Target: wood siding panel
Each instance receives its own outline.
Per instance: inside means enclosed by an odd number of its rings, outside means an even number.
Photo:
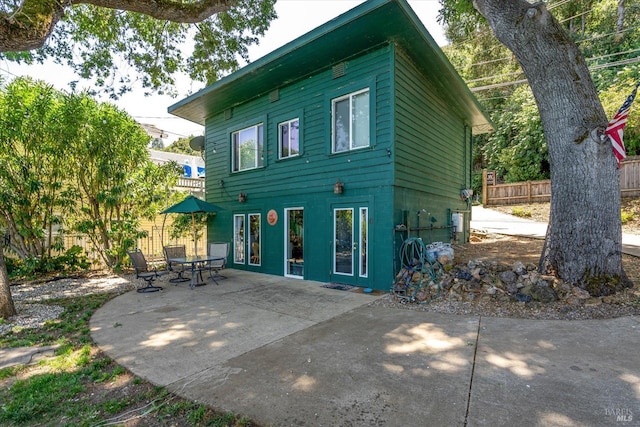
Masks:
[[[435,89],[414,65],[403,52],[398,51],[395,57],[395,112],[396,134],[395,163],[395,202],[397,210],[395,215],[398,223],[407,219],[409,227],[417,227],[420,220],[420,227],[434,226],[429,232],[419,231],[412,233],[431,241],[450,241],[451,231],[448,227],[451,223],[451,213],[457,211],[465,212],[465,221],[469,221],[469,205],[460,198],[460,190],[471,187],[469,172],[471,131],[465,125],[464,119],[458,116],[449,108],[446,100],[438,96]]]
[[[211,223],[208,231],[211,241],[232,241],[232,219],[234,213],[262,212],[262,239],[268,247],[262,247],[263,265],[257,271],[273,274],[283,274],[284,208],[298,206],[305,208],[305,257],[314,261],[305,266],[305,278],[313,280],[327,280],[331,263],[332,203],[366,203],[370,209],[370,223],[375,224],[370,240],[370,246],[381,244],[390,249],[393,163],[386,148],[392,148],[392,119],[390,49],[386,47],[348,61],[345,76],[333,80],[331,69],[279,89],[279,99],[272,103],[267,93],[245,104],[241,103],[234,107],[230,118],[225,119],[225,112],[221,111],[211,116],[206,122],[206,151],[207,165],[206,176],[207,200],[225,208]],[[340,154],[331,154],[330,115],[331,99],[368,86],[372,97],[371,120],[376,122],[371,131],[373,144],[369,147]],[[230,172],[231,157],[230,132],[256,123],[264,120],[265,152],[265,167],[237,173]],[[277,127],[278,123],[295,117],[301,118],[301,156],[278,161],[278,146]],[[370,263],[372,270],[382,262],[391,266],[392,251],[375,250]],[[275,208],[281,220],[274,227],[266,224],[266,211]],[[345,184],[344,195],[333,195],[333,186],[338,178]],[[386,268],[384,289],[388,289],[392,275],[391,268]],[[247,194],[247,203],[238,203],[237,198],[240,191]]]

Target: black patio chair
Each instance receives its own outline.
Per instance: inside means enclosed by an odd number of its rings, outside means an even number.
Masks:
[[[186,248],[183,244],[179,246],[164,246],[163,249],[168,270],[172,272],[176,273],[176,277],[169,279],[169,282],[175,283],[182,282],[190,281],[190,278],[184,277],[183,275],[185,271],[189,271],[184,264],[178,264],[170,262],[169,260],[175,258],[186,258]]]
[[[158,286],[154,286],[152,282],[157,278],[170,272],[169,271],[163,270],[159,271],[154,267],[150,267],[142,251],[138,250],[132,252],[127,252],[131,260],[136,273],[136,279],[140,278],[146,281],[147,285],[142,288],[138,288],[137,292],[141,293],[156,292],[162,290],[163,288]]]

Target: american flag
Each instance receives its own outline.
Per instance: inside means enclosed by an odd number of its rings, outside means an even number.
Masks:
[[[624,103],[609,123],[605,131],[605,135],[609,136],[612,144],[613,153],[616,158],[619,167],[621,160],[626,157],[626,152],[623,140],[623,130],[627,122],[627,118],[629,114],[630,108],[635,98],[640,83],[638,83],[632,93],[629,95]]]

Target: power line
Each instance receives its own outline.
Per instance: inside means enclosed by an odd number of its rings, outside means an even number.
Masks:
[[[598,64],[587,68],[591,71],[623,65],[627,65],[640,62],[640,57],[637,57],[604,64]],[[495,84],[470,88],[470,92],[477,92],[490,89],[495,89],[497,88],[510,86],[518,84],[526,83],[528,79],[522,79],[524,80],[519,80],[508,82],[499,83]]]

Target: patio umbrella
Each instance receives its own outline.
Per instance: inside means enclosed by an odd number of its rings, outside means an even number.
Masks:
[[[192,225],[194,236],[194,254],[197,255],[197,237],[195,221],[195,213],[208,213],[217,212],[224,209],[220,207],[200,199],[192,195],[190,195],[182,201],[173,205],[161,212],[162,214],[175,213],[191,214],[192,220]]]

